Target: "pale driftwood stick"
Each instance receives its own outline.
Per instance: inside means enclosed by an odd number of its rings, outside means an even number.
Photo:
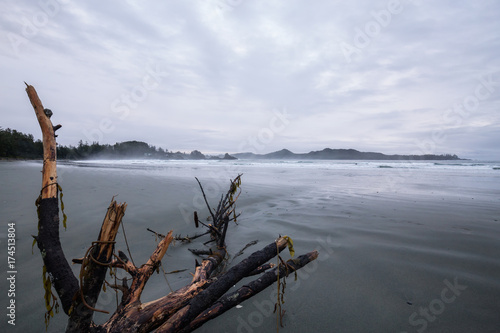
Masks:
[[[171,230],[166,236],[165,238],[160,241],[156,249],[150,257],[147,263],[143,265],[139,268],[137,273],[133,280],[131,285],[128,299],[124,299],[125,303],[132,303],[138,301],[148,280],[153,273],[159,266],[161,263],[161,261],[173,239],[173,231]]]
[[[26,91],[33,107],[40,126],[42,131],[43,141],[43,167],[42,174],[43,172],[42,185],[42,199],[49,198],[57,198],[57,177],[56,162],[57,152],[54,127],[51,122],[50,117],[45,114],[43,105],[37,94],[36,90],[33,86],[26,84]],[[62,125],[57,125],[59,129]]]
[[[74,275],[66,259],[60,242],[59,233],[59,210],[57,194],[58,192],[56,162],[56,143],[53,126],[49,116],[45,114],[43,106],[34,87],[30,85],[26,84],[26,91],[33,107],[42,132],[44,154],[43,158],[42,181],[42,188],[40,197],[37,201],[39,212],[38,234],[35,238],[43,260],[45,267],[51,278],[52,283],[61,301],[64,312],[68,315],[70,310],[74,295],[79,291],[78,281]]]

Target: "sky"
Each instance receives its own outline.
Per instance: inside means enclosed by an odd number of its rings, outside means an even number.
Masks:
[[[40,129],[25,90],[25,82],[35,87],[44,107],[53,110],[52,122],[63,126],[58,132],[58,142],[63,145],[77,145],[79,141],[107,144],[136,139],[172,151],[190,152],[195,149],[207,154],[244,152],[267,153],[285,148],[300,153],[327,148],[349,148],[393,154],[456,154],[462,158],[500,160],[500,2],[496,0],[467,1],[435,0],[275,1],[271,0],[135,1],[3,0],[0,15],[0,127],[15,129],[41,139]]]

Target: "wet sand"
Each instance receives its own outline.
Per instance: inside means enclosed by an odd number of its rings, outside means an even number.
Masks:
[[[244,172],[238,209],[242,214],[237,225],[231,225],[227,248],[234,254],[250,241],[259,240],[258,244],[246,250],[246,255],[270,243],[280,234],[292,237],[297,255],[317,248],[321,257],[299,273],[297,281],[291,276],[286,282],[284,332],[495,332],[500,326],[500,241],[500,174],[479,175],[437,171],[414,172],[408,176],[394,175],[393,170],[363,171],[292,169],[190,165],[168,169],[126,169],[61,166],[59,174],[69,229],[60,233],[67,258],[81,257],[97,235],[108,204],[113,196],[128,203],[124,224],[134,262],[143,264],[155,248],[155,240],[148,228],[164,233],[171,229],[177,234],[195,233],[191,218],[193,209],[207,216],[194,176],[201,180],[211,201],[215,204],[220,194],[227,190],[228,180],[239,172]],[[1,244],[5,243],[8,222],[16,222],[17,250],[17,312],[15,332],[40,332],[44,330],[44,310],[41,273],[42,261],[37,248],[31,254],[32,234],[37,234],[34,202],[40,190],[41,164],[29,162],[0,162],[0,208],[4,230],[0,230]],[[197,330],[201,332],[276,332],[276,318],[272,311],[275,300],[274,286]],[[186,250],[202,246],[198,244],[177,244],[169,249],[163,262],[166,271],[185,269],[190,271],[166,276],[173,290],[189,282],[195,257]],[[148,282],[142,301],[148,301],[170,291],[161,273]],[[48,332],[64,332],[66,317],[61,313],[51,320]],[[98,301],[98,307],[112,310],[116,300],[110,290]],[[2,271],[6,271],[5,250],[0,255]],[[117,249],[126,250],[121,231]],[[103,321],[105,316],[97,314],[96,321]],[[1,298],[6,305],[7,299],[3,291]],[[5,317],[0,327],[7,327]],[[2,291],[7,283],[2,279]],[[74,266],[75,275],[80,267]]]

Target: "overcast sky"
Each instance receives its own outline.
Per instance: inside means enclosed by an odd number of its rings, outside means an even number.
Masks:
[[[297,153],[326,148],[344,148],[402,154],[449,153],[472,159],[500,159],[500,2],[496,0],[466,1],[399,0],[301,1],[214,0],[210,1],[134,1],[3,0],[0,16],[0,92],[1,128],[9,127],[41,138],[39,127],[26,94],[24,80],[35,87],[45,107],[54,111],[53,124],[62,124],[58,139],[62,145],[76,145],[79,140],[112,144],[128,140],[139,140],[169,150],[189,152],[195,148],[205,153],[250,151],[265,153],[287,148]]]

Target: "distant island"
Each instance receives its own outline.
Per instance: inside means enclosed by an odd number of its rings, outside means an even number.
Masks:
[[[279,159],[302,160],[463,160],[456,155],[447,154],[439,155],[430,154],[418,155],[388,155],[376,152],[362,152],[352,149],[336,149],[326,148],[320,151],[312,151],[308,153],[294,153],[287,149],[282,149],[282,150],[266,154],[242,153],[231,154],[240,159]]]
[[[227,153],[215,156],[206,155],[197,150],[187,153],[179,151],[175,152],[153,146],[141,141],[128,141],[117,143],[113,145],[95,142],[91,144],[80,140],[77,146],[62,146],[58,145],[57,150],[58,158],[71,160],[84,159],[156,159],[189,160],[220,160],[253,159],[326,160],[463,160],[456,155],[447,154],[439,155],[430,154],[418,155],[388,155],[376,152],[362,152],[352,149],[336,149],[326,148],[320,151],[313,151],[306,153],[294,153],[287,149],[265,154],[257,154],[249,152],[229,154]],[[41,140],[35,140],[32,134],[25,134],[15,130],[0,128],[0,158],[29,159],[40,159],[43,155],[43,146]]]

